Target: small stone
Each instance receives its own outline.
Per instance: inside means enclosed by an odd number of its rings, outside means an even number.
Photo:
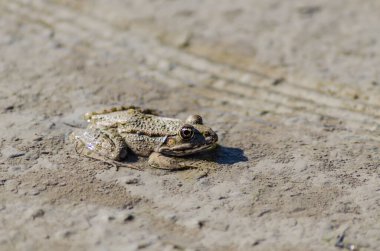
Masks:
[[[256,246],[260,244],[262,242],[266,240],[264,239],[259,239],[255,240],[252,244],[252,246]]]
[[[205,221],[201,220],[199,221],[198,222],[198,226],[200,229],[204,227],[205,223]]]
[[[179,33],[174,35],[172,39],[173,44],[179,48],[184,48],[189,46],[190,45],[191,35],[192,37],[191,33],[187,32],[181,32]]]
[[[45,210],[40,209],[36,210],[36,211],[32,213],[32,218],[33,220],[40,217],[44,216],[45,212],[43,211]]]
[[[206,220],[194,219],[190,219],[186,221],[185,220],[184,224],[186,227],[194,229],[201,229],[205,226],[206,222]]]
[[[133,221],[135,217],[133,216],[135,215],[130,214],[126,216],[123,221],[125,223]]]
[[[7,180],[6,179],[2,179],[1,181],[0,179],[0,186],[4,185]]]
[[[130,178],[132,179],[127,179],[125,182],[125,184],[138,184],[139,183],[139,179],[135,178]]]
[[[272,85],[275,86],[279,85],[286,81],[284,78],[277,78],[273,80]]]
[[[7,112],[13,111],[15,107],[13,106],[15,105],[9,105],[11,106],[7,106],[4,110]]]
[[[38,141],[36,142],[41,141],[43,140],[43,137],[41,136],[35,136],[37,137],[33,138],[33,141]]]
[[[173,45],[179,48],[185,48],[189,46],[191,41],[192,35],[192,34],[186,31],[182,31],[184,32],[180,32],[172,34],[165,34],[159,38],[164,42]]]
[[[150,242],[144,242],[146,243],[142,243],[137,246],[137,249],[144,249],[148,247],[153,243]]]

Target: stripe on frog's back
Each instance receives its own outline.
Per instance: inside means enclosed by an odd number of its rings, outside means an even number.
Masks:
[[[102,127],[117,128],[119,133],[127,133],[143,135],[147,135],[152,137],[156,137],[176,134],[184,123],[182,120],[172,118],[162,117],[157,116],[148,114],[141,113],[137,111],[131,110],[126,111],[121,111],[105,114],[94,115],[91,119],[91,123],[97,126]]]

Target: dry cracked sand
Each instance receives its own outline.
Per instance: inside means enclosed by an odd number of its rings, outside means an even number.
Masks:
[[[320,0],[314,1],[250,0],[196,0],[190,1],[156,0],[102,0],[86,1],[64,0],[0,0],[0,245],[0,250],[292,250],[380,250],[380,61],[379,2],[375,0]],[[104,163],[78,156],[67,138],[74,127],[85,127],[82,114],[92,110],[130,104],[160,110],[164,115],[181,118],[194,113],[201,114],[208,125],[218,131],[220,147],[207,157],[212,160],[207,169],[170,172],[149,168],[144,157],[137,160],[145,171],[122,168],[117,171]]]

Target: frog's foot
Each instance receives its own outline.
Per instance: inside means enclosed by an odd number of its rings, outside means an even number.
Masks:
[[[123,139],[118,135],[114,133],[105,131],[101,131],[94,129],[87,129],[85,130],[80,130],[73,133],[71,137],[75,142],[75,149],[78,154],[86,156],[90,158],[97,159],[116,167],[121,166],[130,167],[128,168],[139,169],[131,165],[120,162],[118,161],[125,159],[127,155],[127,147]]]
[[[133,106],[121,106],[119,107],[113,107],[109,109],[105,109],[100,111],[86,113],[84,117],[86,121],[87,120],[91,120],[92,117],[96,115],[102,115],[120,111],[124,111],[132,109],[140,112],[145,114],[158,115],[160,113],[153,109],[144,109],[139,107]]]

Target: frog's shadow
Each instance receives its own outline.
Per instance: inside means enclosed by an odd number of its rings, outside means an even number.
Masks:
[[[205,160],[212,161],[218,164],[233,164],[241,162],[245,162],[249,160],[248,159],[244,154],[243,150],[239,148],[229,147],[218,145],[217,148],[212,151],[193,155],[192,158],[198,159],[201,160]],[[191,158],[192,157],[190,155],[189,158]]]
[[[217,155],[214,157],[216,157],[215,161],[219,164],[233,164],[241,162],[245,162],[249,159],[244,155],[244,151],[242,149],[238,148],[222,146],[218,146],[214,154]]]

